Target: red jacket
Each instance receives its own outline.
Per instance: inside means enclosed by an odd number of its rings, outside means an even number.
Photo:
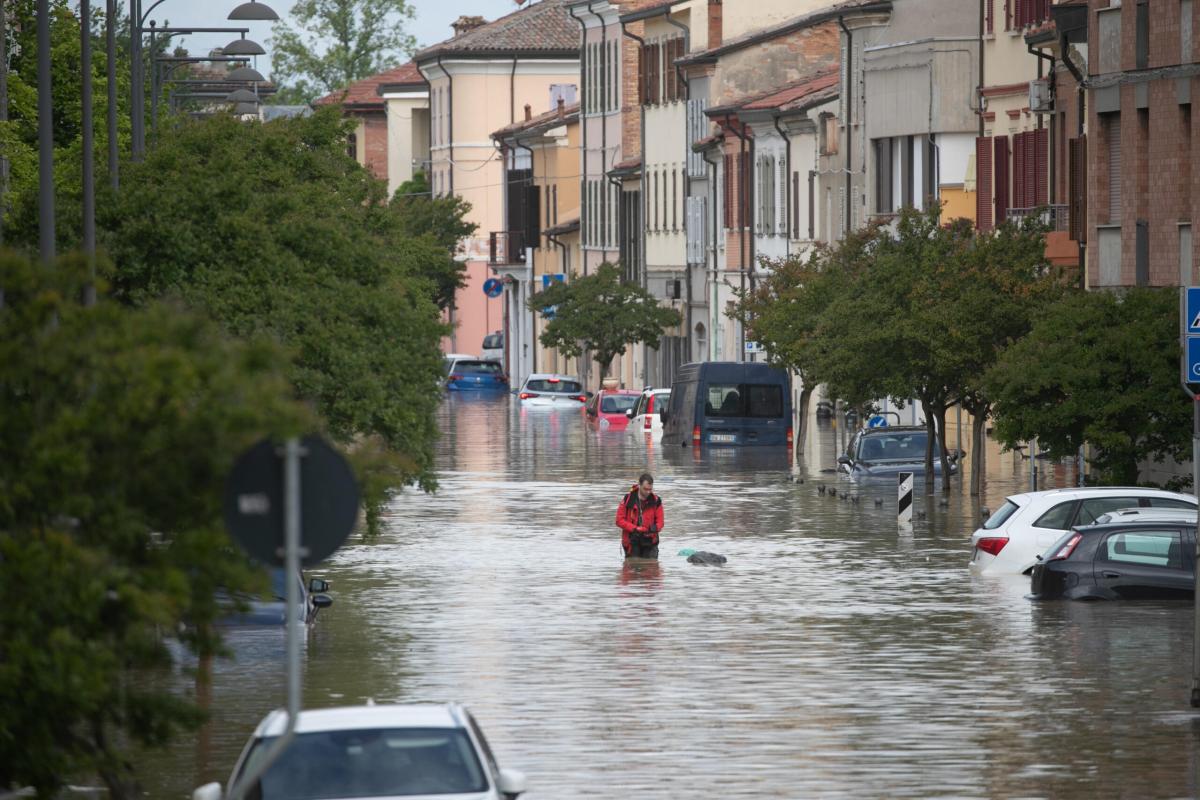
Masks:
[[[622,531],[622,544],[627,550],[630,544],[630,534],[636,531],[647,533],[652,526],[654,530],[650,535],[652,544],[658,545],[658,532],[662,530],[664,523],[662,503],[658,496],[651,493],[643,505],[639,500],[638,487],[634,486],[632,491],[622,498],[616,513],[616,524]]]

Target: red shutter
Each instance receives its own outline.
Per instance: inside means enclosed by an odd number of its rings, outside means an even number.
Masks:
[[[1087,147],[1086,135],[1069,140],[1069,171],[1068,176],[1069,194],[1068,198],[1070,239],[1086,244],[1087,226]]]
[[[992,163],[993,147],[991,137],[977,137],[976,142],[976,224],[977,230],[990,230],[993,226],[992,203],[992,192],[993,184]]]
[[[1026,165],[1025,152],[1026,137],[1024,133],[1019,133],[1014,135],[1012,143],[1012,191],[1011,200],[1013,207],[1018,208],[1025,207],[1024,203],[1026,180],[1025,163]]]
[[[1010,150],[1007,136],[997,136],[993,138],[994,150],[995,219],[996,224],[1001,224],[1006,220],[1009,208],[1010,166]]]
[[[985,9],[985,29],[987,34],[992,34],[994,31],[994,6],[995,0],[985,0],[986,4]]]
[[[637,48],[638,58],[638,101],[641,106],[647,104],[647,83],[646,72],[648,60],[646,50],[646,46],[643,45]]]
[[[669,91],[667,99],[669,102],[673,102],[679,98],[679,90],[678,71],[673,63],[678,56],[677,50],[681,39],[672,39],[667,44],[667,55],[665,67],[668,71],[668,79]]]
[[[662,48],[660,43],[651,44],[651,104],[659,104],[662,100]]]
[[[1034,177],[1035,189],[1034,204],[1039,207],[1048,204],[1048,182],[1049,132],[1047,128],[1036,129],[1033,146],[1035,151],[1034,158]]]

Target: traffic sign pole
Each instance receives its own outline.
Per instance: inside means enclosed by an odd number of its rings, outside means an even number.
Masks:
[[[1200,399],[1197,395],[1197,386],[1200,382],[1200,287],[1180,288],[1180,334],[1181,384],[1184,390],[1193,400],[1193,461],[1192,466],[1193,494],[1200,499]],[[1193,708],[1200,708],[1200,591],[1196,591],[1194,577],[1193,644],[1193,670],[1190,703]],[[1200,564],[1200,537],[1196,537],[1193,575]]]
[[[300,621],[297,617],[298,594],[296,581],[300,573],[301,545],[301,457],[306,453],[298,438],[288,438],[284,447],[284,508],[286,611],[285,615],[287,666],[287,723],[284,733],[273,743],[260,762],[228,790],[228,800],[241,800],[249,789],[259,781],[290,745],[295,736],[295,726],[300,708],[300,645],[299,631]]]
[[[1190,701],[1193,708],[1200,708],[1200,593],[1194,590],[1193,675]],[[1193,396],[1193,494],[1200,499],[1200,398]],[[1194,576],[1200,561],[1200,536],[1196,540],[1193,568]]]

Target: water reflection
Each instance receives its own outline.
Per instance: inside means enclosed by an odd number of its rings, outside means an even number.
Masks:
[[[855,486],[860,502],[818,494],[819,484],[852,486],[831,473],[837,433],[827,425],[810,426],[810,442],[794,474],[784,452],[649,447],[641,437],[588,431],[579,412],[524,409],[509,400],[454,397],[442,408],[441,491],[432,496],[403,492],[388,509],[386,534],[376,543],[350,542],[318,575],[332,579],[336,605],[317,622],[306,649],[305,704],[313,707],[366,701],[460,700],[475,710],[503,762],[529,772],[532,800],[592,797],[994,797],[1195,796],[1196,717],[1185,707],[1190,674],[1191,614],[1185,605],[1029,603],[1027,579],[973,579],[966,570],[968,536],[981,510],[1026,485],[1029,461],[989,446],[984,497],[972,501],[959,477],[946,505],[919,495],[913,530],[896,529],[894,486]],[[205,739],[146,761],[151,797],[180,797],[203,780],[222,780],[261,714],[283,702],[282,659],[264,637],[234,644],[239,659],[216,667],[210,692],[215,720]],[[622,562],[614,517],[620,498],[645,468],[654,473],[666,516],[659,562]],[[724,554],[724,567],[693,566],[676,553],[685,547]],[[1052,479],[1072,482],[1069,468]]]

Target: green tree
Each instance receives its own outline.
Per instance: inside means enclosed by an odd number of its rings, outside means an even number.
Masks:
[[[271,40],[273,79],[280,87],[273,103],[308,103],[320,96],[345,88],[351,83],[396,66],[415,50],[416,39],[405,31],[405,23],[414,17],[414,9],[408,0],[297,0],[291,12],[295,27],[283,20],[275,24]]]
[[[175,304],[151,303],[133,311],[105,299],[89,309],[74,303],[85,275],[81,263],[67,261],[52,271],[0,252],[0,285],[5,286],[5,303],[0,309],[0,522],[0,708],[0,788],[31,785],[49,799],[72,777],[100,776],[113,798],[140,797],[126,747],[161,745],[201,722],[198,708],[146,677],[171,665],[162,632],[175,632],[201,656],[220,652],[220,642],[213,634],[217,590],[250,591],[266,585],[263,576],[232,550],[221,520],[222,488],[236,454],[264,434],[282,436],[313,429],[317,421],[294,397],[286,372],[287,354],[269,341],[239,342],[226,337],[217,326]]]
[[[617,265],[606,263],[599,266],[595,273],[581,277],[574,274],[569,283],[556,284],[533,296],[527,305],[536,313],[543,313],[553,307],[556,311],[538,339],[545,347],[558,349],[563,356],[579,358],[588,350],[600,368],[602,377],[607,375],[614,357],[625,353],[628,345],[642,342],[657,343],[667,328],[681,324],[682,318],[676,310],[659,305],[658,300],[639,286],[621,280],[621,270]]]
[[[1135,288],[1123,294],[1100,292],[1073,293],[1047,309],[1036,319],[1030,334],[1007,350],[986,377],[985,388],[994,400],[995,436],[1008,447],[1037,437],[1039,447],[1053,458],[1072,457],[1084,443],[1090,445],[1092,463],[1103,482],[1130,485],[1138,483],[1140,462],[1189,459],[1192,405],[1179,386],[1178,296],[1174,290]]]
[[[755,289],[740,296],[732,316],[744,325],[748,337],[764,345],[773,364],[790,370],[799,376],[802,387],[797,413],[799,418],[797,456],[803,453],[807,435],[807,419],[813,393],[823,379],[816,353],[819,346],[819,322],[824,311],[840,294],[848,290],[855,266],[864,264],[878,229],[863,229],[851,233],[835,245],[817,247],[805,258],[795,257],[768,263],[765,276],[759,280]]]
[[[167,129],[142,164],[132,165],[118,195],[102,205],[99,221],[103,241],[118,266],[110,275],[117,297],[136,307],[170,295],[214,317],[234,336],[270,335],[291,352],[291,376],[299,396],[314,402],[330,433],[341,443],[363,449],[378,436],[378,453],[393,453],[392,466],[367,497],[368,517],[374,530],[385,486],[398,487],[412,481],[433,489],[432,446],[437,434],[434,414],[440,399],[440,339],[446,332],[433,301],[434,287],[425,277],[432,244],[414,245],[387,204],[384,187],[344,153],[345,124],[334,108],[303,118],[244,124],[226,115],[199,121],[181,121]]]
[[[394,195],[390,205],[398,219],[401,232],[413,239],[432,244],[438,255],[424,260],[424,276],[435,284],[435,302],[444,311],[453,305],[456,292],[466,285],[466,262],[456,257],[461,249],[461,242],[475,233],[479,226],[466,220],[472,205],[456,195],[433,197],[425,172],[419,170],[410,181],[403,182]]]

